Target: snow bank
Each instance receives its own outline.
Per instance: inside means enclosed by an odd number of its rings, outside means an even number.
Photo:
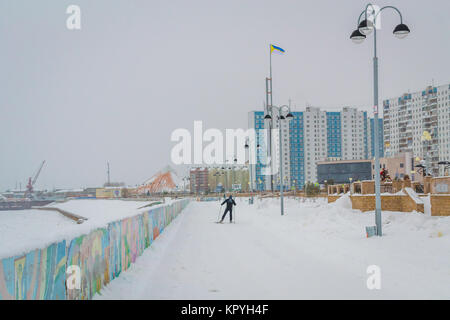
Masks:
[[[47,246],[52,243],[64,240],[68,241],[80,235],[87,234],[97,228],[106,227],[108,223],[114,221],[133,216],[146,211],[154,207],[137,209],[153,202],[139,201],[111,200],[87,199],[81,200],[72,200],[62,203],[53,203],[48,206],[56,207],[89,219],[82,224],[78,224],[56,212],[40,210],[0,211],[0,259],[7,257],[24,253],[37,248],[42,248]],[[172,200],[168,200],[166,204],[172,203]],[[154,206],[159,208],[164,204]]]
[[[345,209],[352,209],[352,205],[351,200],[349,194],[345,194],[331,204],[333,206]]]
[[[408,196],[417,204],[424,204],[424,203],[413,189],[409,187],[404,188],[404,189]]]
[[[189,202],[188,198],[158,207],[145,210],[141,213],[129,216],[123,212],[109,216],[109,218],[124,216],[122,219],[110,222],[105,226],[74,238],[69,241],[53,241],[50,245],[32,250],[26,253],[16,253],[10,257],[0,259],[0,300],[7,299],[16,299],[20,300],[29,299],[91,299],[95,293],[99,291],[101,287],[117,277],[131,265],[185,207]],[[68,266],[78,266],[81,278],[81,289],[76,289],[66,287],[67,270]],[[89,227],[93,227],[97,224],[110,219],[96,219]],[[107,215],[109,211],[105,210],[96,213],[96,215]],[[73,204],[66,204],[73,209]],[[79,202],[74,206],[80,208]]]
[[[327,204],[324,199],[285,199],[285,216],[280,215],[280,200],[275,198],[255,199],[254,205],[249,205],[247,200],[238,198],[235,210],[236,224],[215,224],[219,204],[212,202],[192,202],[182,216],[170,226],[151,250],[146,251],[132,268],[105,288],[95,299],[425,299],[450,299],[449,251],[450,243],[450,217],[433,217],[417,213],[382,212],[384,237],[365,238],[365,226],[374,225],[374,213],[349,209],[348,197],[344,197],[340,202]],[[368,268],[372,264],[381,268],[382,290],[369,290],[366,285]]]

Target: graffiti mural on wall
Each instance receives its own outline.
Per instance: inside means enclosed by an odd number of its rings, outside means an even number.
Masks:
[[[66,254],[66,241],[52,244],[44,249],[37,249],[24,255],[12,257],[1,260],[0,267],[0,300],[9,300],[13,299],[18,300],[43,299],[66,299],[65,280]]]
[[[67,259],[67,266],[79,266],[81,273],[81,289],[75,289],[67,290],[67,299],[91,299],[94,294],[100,291],[103,285],[109,284],[110,276],[109,270],[110,262],[110,257],[109,234],[108,230],[102,228],[92,231],[90,234],[81,236],[72,240],[68,248]]]
[[[138,215],[109,223],[106,228],[100,228],[71,240],[67,246],[65,241],[53,244],[44,249],[37,249],[24,255],[7,258],[0,260],[0,300],[14,299],[18,300],[23,299],[90,299],[106,285],[130,267],[143,252],[145,248],[148,248],[164,229],[189,203],[189,199],[183,199],[166,206],[152,209]],[[66,289],[67,270],[68,266],[78,266],[81,273],[80,288]]]

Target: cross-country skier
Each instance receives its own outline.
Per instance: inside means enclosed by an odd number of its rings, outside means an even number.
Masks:
[[[230,213],[230,224],[232,221],[232,213],[233,205],[236,206],[236,204],[233,198],[232,199],[232,195],[230,195],[229,198],[224,200],[221,205],[224,205],[226,202],[226,208],[224,213],[219,223],[223,223],[223,221],[225,217],[228,212]]]

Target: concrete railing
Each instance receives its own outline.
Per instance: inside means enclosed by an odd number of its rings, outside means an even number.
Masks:
[[[0,300],[13,299],[19,300],[42,299],[52,300],[57,299],[90,299],[106,285],[130,267],[143,252],[159,235],[164,229],[189,203],[190,199],[182,199],[161,207],[153,208],[134,216],[110,223],[104,228],[95,229],[88,234],[77,237],[68,242],[64,241],[54,243],[43,249],[36,249],[26,254],[11,257],[0,260]]]

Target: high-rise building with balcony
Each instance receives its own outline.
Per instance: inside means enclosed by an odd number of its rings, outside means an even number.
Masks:
[[[428,86],[424,90],[411,93],[406,93],[398,97],[384,100],[383,105],[384,133],[384,139],[386,143],[386,151],[388,155],[394,156],[401,153],[410,152],[415,156],[425,161],[429,168],[428,172],[434,175],[442,175],[444,167],[439,168],[438,161],[450,161],[450,85],[446,84],[439,86]]]
[[[316,107],[307,106],[304,111],[292,111],[294,118],[288,122],[282,122],[283,172],[285,189],[302,189],[306,182],[317,182],[317,162],[329,160],[352,160],[373,159],[372,145],[374,140],[373,127],[373,119],[367,119],[367,111],[362,111],[355,108],[345,107],[339,112],[328,112]],[[259,130],[266,128],[268,124],[264,117],[264,111],[251,111],[249,115],[249,128],[259,129],[256,133],[256,143],[260,148],[255,147],[256,157],[256,164],[250,167],[250,182],[254,190],[271,190],[270,180],[274,181],[273,190],[280,190],[279,175],[268,176],[263,174],[266,153],[270,154],[264,138],[264,130]],[[380,133],[378,137],[380,146],[380,157],[383,156],[383,122],[380,118]],[[272,146],[272,153],[275,158],[279,159],[278,139],[273,139]]]

